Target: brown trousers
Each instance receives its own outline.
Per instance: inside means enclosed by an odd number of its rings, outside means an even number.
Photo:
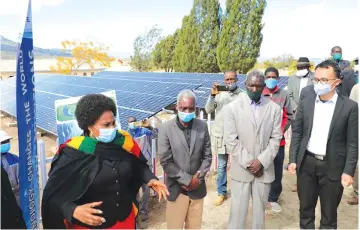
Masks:
[[[203,206],[204,199],[194,200],[191,199],[187,196],[180,194],[174,202],[168,201],[167,204],[166,213],[167,229],[183,229],[185,223],[185,229],[201,229]]]

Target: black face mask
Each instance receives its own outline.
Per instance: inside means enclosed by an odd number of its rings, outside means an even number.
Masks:
[[[251,100],[257,102],[260,98],[262,94],[263,88],[260,90],[256,92],[252,92],[250,89],[246,88],[247,95],[248,95]]]

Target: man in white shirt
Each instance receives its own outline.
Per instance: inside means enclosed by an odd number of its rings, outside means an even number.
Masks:
[[[350,186],[353,182],[353,178],[358,158],[358,105],[354,101],[336,93],[336,87],[341,83],[340,76],[341,70],[337,64],[331,60],[326,60],[318,65],[315,72],[314,85],[305,87],[302,91],[298,108],[295,120],[292,124],[292,137],[290,149],[290,163],[287,169],[293,173],[297,172],[297,180],[298,194],[300,202],[300,229],[315,229],[315,210],[318,198],[320,196],[321,212],[320,229],[337,229],[337,208],[341,200],[344,187]]]

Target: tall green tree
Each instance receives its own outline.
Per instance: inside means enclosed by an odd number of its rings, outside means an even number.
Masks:
[[[161,40],[155,47],[152,54],[153,56],[153,62],[155,67],[164,69],[167,72],[172,72],[174,68],[174,60],[175,46],[179,31],[178,29],[173,35],[170,35]]]
[[[197,72],[219,72],[219,68],[217,64],[216,53],[216,48],[218,44],[220,35],[220,31],[221,17],[222,16],[220,4],[218,0],[196,0],[194,5],[196,14],[197,23],[199,24],[199,39],[201,52],[198,55],[198,65]]]
[[[175,71],[180,72],[197,72],[198,68],[198,56],[200,52],[199,31],[199,27],[196,22],[194,6],[189,16],[185,16],[183,19],[182,26],[179,34],[179,38],[177,43],[175,47]]]
[[[225,71],[231,69],[236,70],[241,73],[246,73],[253,67],[256,62],[257,57],[259,57],[261,44],[263,39],[263,36],[261,32],[263,27],[262,19],[266,5],[266,0],[226,0],[226,8],[225,15],[223,19],[223,25],[217,49],[217,61],[221,71]]]
[[[130,64],[131,68],[134,70],[142,72],[145,71],[149,71],[153,68],[152,63],[152,52],[154,49],[156,44],[161,40],[161,36],[162,30],[156,25],[154,25],[150,30],[145,32],[145,33],[138,36],[135,40],[133,44],[134,50],[134,54],[129,58],[131,59]]]

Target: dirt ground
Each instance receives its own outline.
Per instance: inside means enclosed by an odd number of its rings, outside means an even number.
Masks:
[[[266,229],[299,229],[299,201],[296,193],[291,192],[289,188],[295,181],[295,176],[284,171],[283,184],[283,191],[281,195],[280,200],[283,210],[281,213],[274,213],[270,210],[266,210]],[[207,182],[208,194],[205,199],[204,204],[203,221],[202,228],[207,229],[223,229],[227,228],[227,223],[229,215],[231,196],[221,207],[215,207],[212,203],[216,196],[216,174],[214,174],[209,176]],[[346,203],[346,201],[351,195],[352,191],[352,187],[345,188],[342,200],[338,209],[338,229],[358,229],[358,206],[351,206]],[[151,209],[148,223],[139,225],[141,228],[156,229],[166,229],[165,213],[166,203],[164,202],[159,202],[154,198],[150,202]],[[2,117],[0,128],[6,131],[10,135],[14,137],[11,143],[11,151],[16,154],[18,153],[17,136],[17,127],[7,127],[7,123],[13,121],[13,119],[8,117]],[[48,157],[53,156],[56,146],[55,136],[47,135],[40,137],[39,134],[38,139],[44,140],[46,147],[46,153]],[[318,204],[316,214],[316,226],[319,226],[320,209]],[[251,228],[251,215],[252,211],[250,202],[248,221],[248,228]],[[158,166],[157,172],[161,173],[161,167]],[[289,155],[287,151],[285,155]],[[284,162],[288,162],[287,158]],[[228,187],[230,190],[230,185]]]

